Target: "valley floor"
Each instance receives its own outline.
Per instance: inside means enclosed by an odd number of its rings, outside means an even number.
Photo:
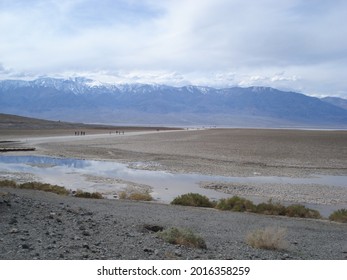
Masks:
[[[5,251],[0,254],[4,259],[29,258],[60,258],[67,259],[90,258],[154,259],[171,258],[193,258],[280,259],[284,258],[305,259],[343,259],[347,257],[347,248],[346,225],[320,220],[307,220],[225,212],[150,203],[135,203],[123,201],[91,201],[34,192],[7,189],[1,190],[9,195],[10,207],[4,203],[0,204],[3,223],[1,229],[3,236],[0,241]],[[134,162],[147,162],[156,164],[140,165],[148,169],[163,170],[180,173],[195,173],[230,176],[271,176],[306,177],[316,174],[339,175],[347,176],[347,131],[272,130],[268,129],[199,129],[179,131],[127,131],[123,134],[108,133],[82,136],[68,135],[56,135],[35,137],[35,131],[22,136],[18,133],[4,137],[0,140],[13,141],[17,145],[36,148],[36,152],[29,152],[24,154],[40,154],[54,156],[106,160],[129,163]],[[165,244],[152,233],[142,232],[143,223],[157,224],[164,226],[190,227],[205,238],[208,245],[208,250],[189,249]],[[251,248],[245,242],[245,237],[249,231],[267,226],[279,227],[287,229],[289,246],[287,251],[267,251]],[[308,197],[330,197],[347,206],[346,188],[337,188],[331,189],[322,185],[322,193],[318,195],[315,188],[302,187]],[[284,199],[289,196],[298,197],[300,190],[284,186],[285,192],[279,194]],[[255,192],[271,190],[266,195],[271,195],[279,186],[263,186],[259,184],[253,188]],[[81,224],[90,231],[90,235],[83,235],[77,224]],[[43,219],[49,228],[45,232],[44,227],[34,221]],[[51,212],[58,213],[59,219],[48,217]],[[17,220],[17,224],[10,224],[13,218]],[[19,234],[10,231],[16,227]],[[231,191],[236,186],[227,186]],[[27,209],[31,215],[24,215]],[[18,207],[23,200],[23,208]]]

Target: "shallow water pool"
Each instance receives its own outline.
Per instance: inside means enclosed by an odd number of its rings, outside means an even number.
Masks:
[[[42,156],[0,156],[0,172],[3,174],[9,174],[17,172],[33,174],[40,181],[64,186],[73,190],[80,189],[88,191],[97,191],[103,193],[106,197],[111,198],[115,196],[118,192],[126,187],[131,182],[137,184],[143,184],[151,187],[153,197],[160,202],[168,203],[175,197],[182,194],[192,192],[196,192],[207,196],[211,199],[218,199],[224,197],[229,197],[230,195],[210,189],[201,188],[198,182],[205,181],[242,183],[245,184],[250,183],[293,184],[316,184],[333,186],[338,187],[346,187],[347,176],[335,176],[319,175],[308,178],[275,177],[265,176],[242,177],[213,176],[198,174],[175,174],[163,171],[151,171],[131,168],[129,165],[115,162],[107,161],[84,160],[69,158],[57,158]],[[334,206],[311,205],[310,206],[315,209],[319,208],[323,215],[334,210]],[[268,199],[258,197],[247,197],[258,203]],[[130,165],[133,166],[141,166],[141,163]]]

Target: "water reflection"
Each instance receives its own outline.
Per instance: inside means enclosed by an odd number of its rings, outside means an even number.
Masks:
[[[262,184],[266,183],[277,184],[318,184],[339,187],[346,187],[347,176],[333,176],[319,175],[308,178],[272,177],[267,176],[241,177],[212,176],[197,174],[174,174],[162,171],[150,171],[131,168],[125,164],[115,162],[105,161],[84,160],[69,158],[58,158],[39,156],[0,156],[0,172],[20,172],[33,174],[41,180],[48,183],[62,185],[72,189],[77,189],[79,188],[90,191],[99,191],[104,193],[107,197],[111,197],[125,186],[124,181],[128,181],[140,184],[145,184],[151,186],[155,198],[163,202],[169,202],[178,195],[190,192],[198,192],[213,199],[218,199],[224,197],[231,196],[211,189],[204,189],[199,187],[199,182],[204,181],[216,181],[248,184],[255,183]],[[105,178],[105,180],[93,181],[86,179],[88,175],[95,176],[99,178]],[[120,180],[118,183],[108,184],[106,178],[116,178]]]

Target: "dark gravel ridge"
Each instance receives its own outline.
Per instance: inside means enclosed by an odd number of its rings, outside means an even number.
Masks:
[[[113,200],[93,200],[59,196],[54,194],[27,190],[0,188],[0,259],[164,259],[347,259],[347,225],[321,220],[300,219],[259,215],[255,214],[224,212],[215,210],[149,203]],[[287,228],[288,249],[284,251],[254,249],[245,243],[246,234],[252,230],[269,226]],[[165,243],[147,225],[158,226],[166,228],[173,227],[189,228],[204,238],[208,249],[189,248]]]

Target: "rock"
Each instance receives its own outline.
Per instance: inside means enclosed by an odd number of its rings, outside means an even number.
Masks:
[[[9,232],[12,234],[15,234],[19,232],[20,231],[16,228],[12,228],[12,230],[11,228]]]
[[[88,216],[92,216],[93,214],[93,212],[89,211],[87,212],[85,212],[81,215]]]
[[[283,254],[282,258],[280,259],[285,260],[289,258],[289,254]]]
[[[176,256],[181,257],[182,255],[182,254],[181,250],[175,250],[174,253]]]
[[[86,228],[86,227],[82,225],[78,228],[82,231],[87,229]]]
[[[84,236],[91,236],[91,233],[88,231],[83,231],[82,234]]]
[[[51,212],[48,217],[50,219],[54,219],[56,215],[56,213],[55,212]]]
[[[49,250],[55,249],[57,246],[55,245],[48,245],[47,248]]]
[[[150,254],[154,253],[154,250],[150,248],[144,248],[143,251],[147,253],[151,253]]]
[[[154,225],[146,224],[142,226],[144,227],[143,228],[147,230],[153,232],[157,232],[165,230],[163,229],[165,228],[159,225]]]
[[[15,217],[11,218],[11,220],[9,222],[10,225],[15,224],[19,223],[18,222],[16,218]]]
[[[25,243],[26,244],[22,244],[21,248],[22,246],[22,249],[31,249],[31,246],[30,245]]]

